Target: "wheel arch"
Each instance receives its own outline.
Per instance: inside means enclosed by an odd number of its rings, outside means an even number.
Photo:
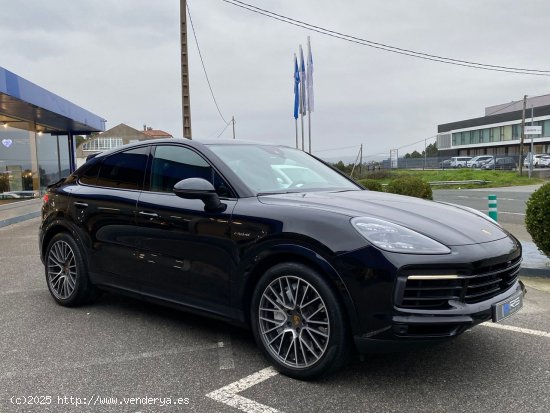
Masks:
[[[261,276],[270,268],[277,264],[285,262],[299,263],[305,265],[319,273],[338,293],[336,298],[340,300],[350,325],[352,334],[355,334],[359,329],[359,323],[355,307],[346,286],[341,277],[329,260],[315,251],[305,246],[281,244],[271,248],[254,257],[253,263],[245,273],[245,280],[242,284],[237,298],[242,306],[244,321],[247,325],[250,325],[250,307],[252,300],[252,294],[255,287]]]
[[[53,237],[60,233],[66,232],[73,236],[77,243],[82,243],[84,238],[80,235],[80,231],[78,230],[77,226],[66,220],[58,220],[53,221],[43,230],[43,234],[41,239],[40,252],[40,256],[42,261],[44,261],[47,248]],[[87,259],[86,254],[84,254],[84,259]]]

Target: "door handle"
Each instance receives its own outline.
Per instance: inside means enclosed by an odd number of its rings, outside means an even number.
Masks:
[[[82,209],[87,208],[88,206],[88,204],[83,202],[74,202],[75,207]]]
[[[145,216],[152,218],[157,218],[160,216],[157,213],[149,212],[140,211],[139,214]]]

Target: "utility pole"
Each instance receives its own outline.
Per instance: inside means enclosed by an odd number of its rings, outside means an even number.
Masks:
[[[530,137],[531,137],[530,150],[530,155],[529,160],[530,158],[529,165],[529,178],[531,178],[533,169],[534,155],[534,139],[535,135],[531,134]],[[534,124],[534,112],[533,105],[531,105],[531,126],[535,125]]]
[[[190,95],[189,80],[188,54],[187,39],[187,23],[186,19],[187,11],[187,4],[186,0],[180,0],[180,17],[181,61],[182,95],[182,107],[183,129],[183,137],[185,138],[192,139],[191,126]]]
[[[525,123],[525,117],[526,105],[527,95],[524,95],[523,104],[522,118],[521,129],[520,150],[519,153],[520,156],[519,161],[519,166],[520,176],[522,176],[523,162],[523,150],[525,134],[524,135]],[[495,158],[495,165],[496,163],[496,156]]]
[[[360,156],[359,171],[359,175],[361,178],[362,173],[363,155],[363,144],[361,144],[360,149]]]
[[[424,163],[423,170],[427,169],[426,168],[427,152],[427,148],[426,143],[427,145],[427,139],[423,140],[425,141],[424,160]]]
[[[231,123],[232,122],[233,135],[233,139],[236,139],[235,134],[235,120],[233,115],[232,119]]]

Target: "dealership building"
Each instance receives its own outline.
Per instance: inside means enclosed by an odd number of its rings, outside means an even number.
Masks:
[[[0,66],[0,199],[27,197],[40,195],[49,184],[55,182],[75,169],[75,135],[87,135],[104,131],[106,120],[35,84],[5,69]]]
[[[517,159],[520,154],[521,127],[523,107],[523,100],[519,100],[485,108],[485,116],[438,125],[437,145],[439,150],[440,157],[489,155],[502,156],[511,156]],[[523,153],[526,154],[530,151],[531,137],[533,137],[534,154],[550,153],[550,94],[526,99],[525,125],[531,125],[533,112],[533,125],[542,127],[542,134],[525,136]]]

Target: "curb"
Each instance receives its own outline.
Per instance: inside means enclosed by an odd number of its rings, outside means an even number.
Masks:
[[[34,212],[28,213],[23,215],[7,219],[0,221],[0,228],[4,227],[24,221],[40,216],[41,212],[40,211],[36,211]]]
[[[520,270],[519,275],[522,276],[535,277],[550,278],[550,267],[546,268],[538,268],[520,267]]]

